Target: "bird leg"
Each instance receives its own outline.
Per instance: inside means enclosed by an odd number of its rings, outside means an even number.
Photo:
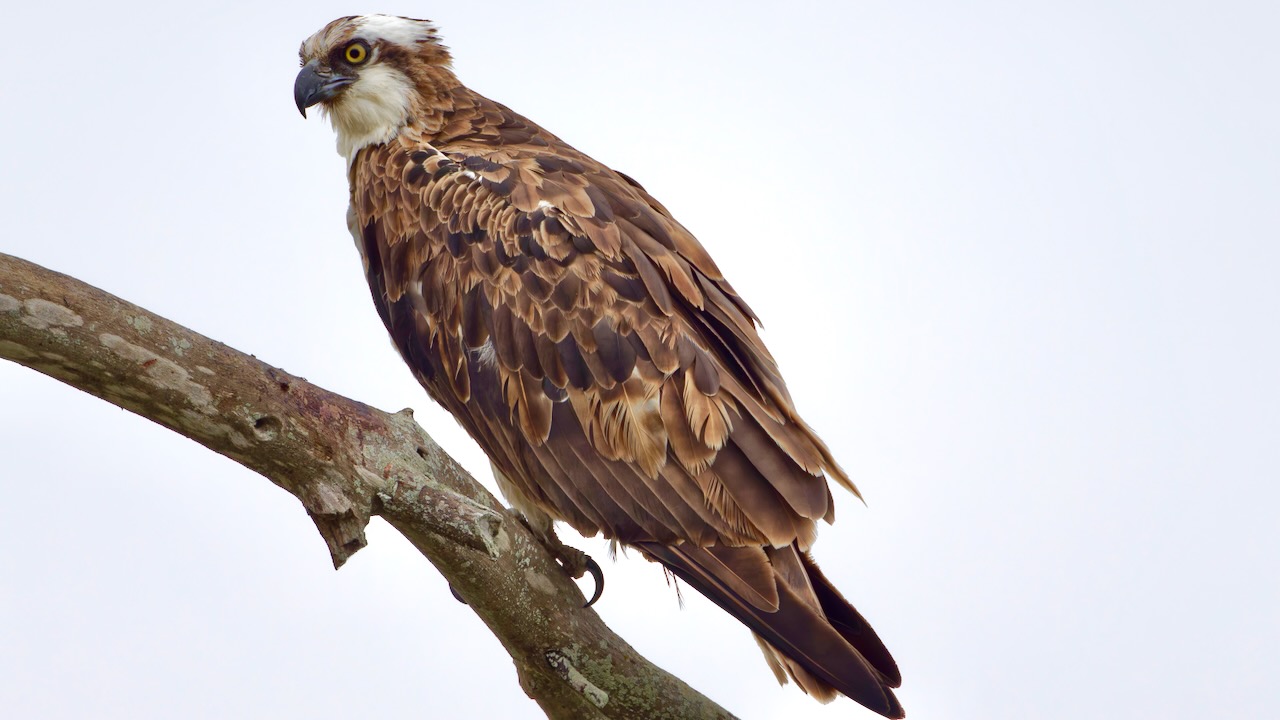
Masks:
[[[589,572],[595,583],[595,591],[584,607],[589,607],[597,601],[603,592],[604,580],[602,569],[590,556],[561,542],[554,531],[554,519],[529,498],[518,485],[512,483],[498,466],[492,465],[494,477],[503,496],[515,506],[508,509],[552,555],[572,578],[579,579]],[[465,602],[450,585],[454,597],[465,604]]]
[[[584,552],[563,543],[556,534],[550,518],[546,517],[546,522],[539,522],[542,518],[532,520],[522,512],[512,507],[511,511],[530,532],[552,555],[571,578],[578,579],[589,573],[593,577],[595,589],[593,594],[583,607],[590,607],[601,597],[604,587],[604,578],[602,568],[593,558]],[[459,602],[467,603],[450,584],[450,591]]]
[[[589,572],[595,581],[595,591],[584,607],[589,607],[597,601],[603,591],[604,580],[601,568],[590,556],[560,541],[554,530],[554,519],[525,493],[519,485],[511,482],[501,469],[493,465],[494,477],[503,495],[514,507],[510,509],[525,526],[558,561],[571,578],[579,579]]]
[[[604,578],[602,569],[592,557],[582,551],[565,544],[556,535],[553,523],[549,519],[544,523],[532,520],[522,512],[515,512],[516,516],[556,559],[569,576],[575,579],[581,578],[589,572],[594,581],[595,591],[583,607],[590,607],[601,597],[604,587]]]
[[[531,521],[522,513],[516,512],[517,516],[524,525],[556,559],[570,576],[575,579],[581,578],[587,571],[589,556],[585,553],[562,542],[558,537],[553,526],[549,523],[545,525]]]

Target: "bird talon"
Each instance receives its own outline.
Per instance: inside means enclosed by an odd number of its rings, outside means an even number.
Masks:
[[[586,558],[586,570],[593,577],[595,588],[593,595],[585,604],[582,608],[589,608],[601,597],[604,587],[604,577],[602,569],[596,561],[588,555]]]

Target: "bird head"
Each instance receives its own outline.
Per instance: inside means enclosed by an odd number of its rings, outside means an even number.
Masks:
[[[339,152],[350,158],[360,147],[389,140],[404,126],[421,100],[446,89],[452,76],[448,50],[439,43],[435,26],[428,21],[383,15],[343,17],[333,21],[303,42],[299,52],[302,68],[295,81],[294,96],[298,108],[305,118],[307,108],[318,105],[332,123],[338,135]]]

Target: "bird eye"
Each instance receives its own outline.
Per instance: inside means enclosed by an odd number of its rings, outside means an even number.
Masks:
[[[347,46],[344,54],[346,61],[352,64],[359,64],[363,62],[367,59],[369,53],[366,45],[360,42],[354,42]]]

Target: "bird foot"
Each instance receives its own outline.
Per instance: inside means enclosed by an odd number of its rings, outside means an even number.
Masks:
[[[563,543],[558,537],[553,529],[549,529],[544,533],[536,531],[521,515],[522,521],[555,558],[572,578],[579,579],[585,575],[592,560],[586,553]]]
[[[604,587],[604,576],[601,566],[589,555],[560,541],[553,528],[548,528],[544,531],[531,525],[524,515],[517,512],[516,516],[525,526],[547,549],[571,578],[578,579],[589,573],[593,579],[595,588],[593,594],[583,607],[590,607],[601,597]],[[460,602],[467,603],[450,584],[450,592]]]
[[[604,578],[602,569],[592,557],[584,552],[563,543],[557,536],[553,527],[549,526],[544,530],[534,526],[522,513],[517,513],[517,517],[547,549],[571,578],[578,579],[589,573],[593,579],[595,588],[593,594],[583,607],[590,607],[601,597],[604,587]]]

